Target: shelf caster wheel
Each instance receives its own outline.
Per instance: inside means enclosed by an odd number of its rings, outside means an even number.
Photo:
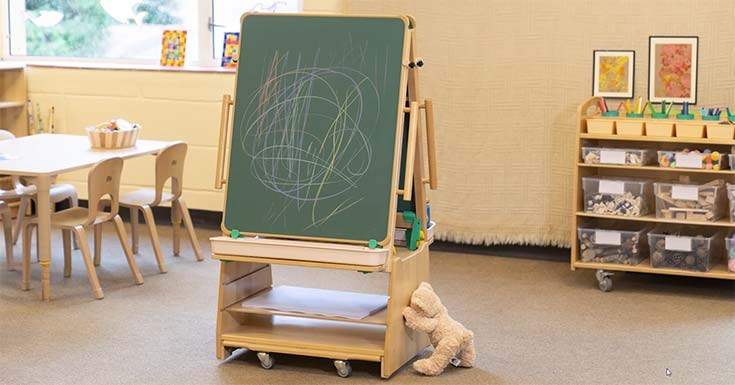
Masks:
[[[224,348],[226,356],[229,356],[233,354],[238,348],[236,347],[226,347]]]
[[[338,376],[343,378],[347,378],[348,377],[352,374],[352,370],[351,366],[349,362],[344,360],[334,360],[334,365],[337,371]]]
[[[600,269],[596,271],[596,277],[598,281],[598,286],[600,290],[604,292],[608,292],[612,290],[613,286],[612,275],[614,273]]]
[[[264,369],[270,369],[274,367],[275,361],[274,357],[270,354],[265,352],[258,352],[257,355],[261,365]]]

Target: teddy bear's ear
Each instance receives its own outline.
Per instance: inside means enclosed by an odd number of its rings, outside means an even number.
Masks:
[[[422,287],[428,289],[432,291],[434,291],[432,286],[429,283],[425,282],[421,282],[419,286],[420,287]]]

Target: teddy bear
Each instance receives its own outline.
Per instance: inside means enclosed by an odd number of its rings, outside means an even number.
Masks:
[[[413,364],[414,369],[425,375],[437,376],[443,372],[445,368],[450,362],[456,366],[472,367],[475,359],[475,353],[473,339],[473,332],[467,329],[463,325],[451,318],[430,284],[423,281],[410,297],[410,306],[405,308],[402,313],[409,328],[425,332],[429,334],[430,341],[435,350],[431,357],[418,360]]]

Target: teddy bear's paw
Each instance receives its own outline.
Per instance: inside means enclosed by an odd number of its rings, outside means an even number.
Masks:
[[[443,368],[437,368],[435,363],[430,359],[421,359],[414,362],[413,367],[415,370],[425,375],[432,376],[436,376],[442,373]]]

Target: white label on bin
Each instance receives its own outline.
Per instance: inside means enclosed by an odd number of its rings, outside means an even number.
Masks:
[[[677,185],[672,185],[672,198],[679,200],[686,200],[697,201],[699,197],[699,188],[695,186]]]
[[[595,233],[595,243],[603,245],[614,245],[618,246],[621,245],[621,233],[616,231],[612,231],[596,230]]]
[[[620,181],[600,180],[599,183],[599,191],[601,194],[624,195],[624,182]]]
[[[609,150],[600,150],[600,162],[608,164],[616,164],[625,165],[625,157],[626,151]]]
[[[676,168],[685,168],[702,169],[702,157],[700,154],[680,153],[676,153],[675,157],[676,161]]]
[[[673,236],[665,236],[665,250],[691,252],[692,250],[691,242],[691,238],[687,237]]]

